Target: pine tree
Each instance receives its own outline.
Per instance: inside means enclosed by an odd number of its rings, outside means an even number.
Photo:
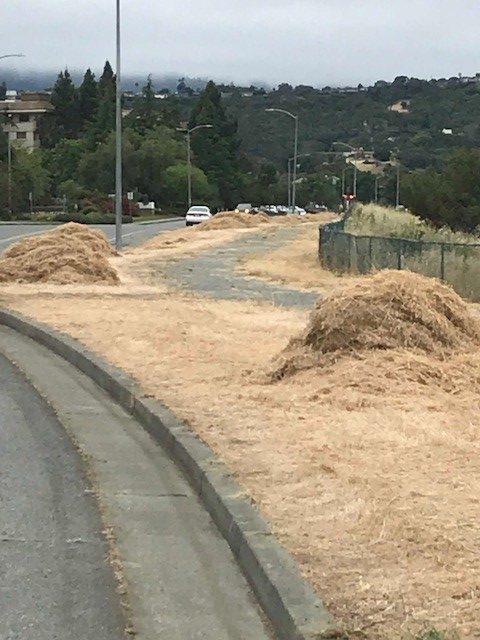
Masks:
[[[192,138],[192,146],[195,156],[195,162],[207,175],[210,183],[217,184],[220,195],[225,205],[234,205],[240,196],[238,192],[239,184],[239,173],[237,129],[237,123],[228,119],[223,106],[220,92],[214,82],[210,81],[200,96],[192,112],[190,123],[190,128],[202,124],[212,124],[214,128],[197,131]]]
[[[66,68],[64,72],[60,72],[52,91],[51,99],[51,103],[54,108],[52,128],[52,137],[58,141],[63,138],[77,138],[80,126],[78,96],[69,72]]]
[[[79,110],[83,129],[90,124],[94,120],[97,109],[98,101],[98,91],[95,76],[90,69],[87,69],[78,92],[79,96]]]
[[[159,115],[156,109],[155,98],[155,93],[151,77],[149,74],[146,85],[142,88],[142,96],[138,101],[138,103],[133,112],[134,117],[133,122],[133,128],[140,133],[144,134],[148,130],[153,129],[156,125],[159,119]]]
[[[6,97],[7,87],[5,81],[3,81],[0,86],[0,100],[4,101]]]
[[[109,61],[106,61],[102,75],[98,83],[97,92],[97,109],[91,126],[88,132],[88,137],[92,144],[99,142],[104,141],[108,135],[115,127],[116,84],[116,79]]]

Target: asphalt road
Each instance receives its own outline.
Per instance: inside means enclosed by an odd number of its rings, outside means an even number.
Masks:
[[[102,525],[93,496],[88,492],[79,457],[64,430],[49,407],[10,363],[0,355],[0,637],[5,640],[119,640],[123,638],[123,622],[114,579],[106,558],[107,548],[102,536]]]
[[[133,223],[123,225],[123,238],[125,247],[137,245],[162,232],[183,227],[185,221],[174,221],[151,224],[143,224]],[[30,225],[26,224],[4,225],[0,224],[0,253],[14,242],[26,236],[39,234],[58,227],[58,225]],[[97,228],[106,234],[110,241],[114,242],[115,236],[115,225],[89,225],[93,228]]]

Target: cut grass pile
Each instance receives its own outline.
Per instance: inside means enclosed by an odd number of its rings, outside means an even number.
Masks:
[[[116,272],[109,262],[109,258],[115,254],[104,234],[99,231],[90,229],[84,225],[70,223],[45,233],[21,239],[6,250],[0,257],[0,282],[74,284],[117,284],[119,280]]]
[[[469,352],[480,347],[480,325],[471,315],[465,302],[449,287],[433,279],[409,272],[387,270],[354,281],[337,294],[320,300],[313,312],[305,332],[291,340],[273,377],[279,379],[302,370],[337,361],[343,356],[362,354],[372,351],[405,350],[417,355],[426,355],[440,359],[462,352]]]
[[[464,244],[475,244],[480,243],[480,237],[453,231],[448,228],[437,228],[408,211],[402,211],[374,204],[356,205],[347,221],[345,230],[355,235],[404,238],[434,242],[444,242]]]

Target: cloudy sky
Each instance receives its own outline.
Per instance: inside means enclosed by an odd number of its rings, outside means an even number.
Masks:
[[[157,74],[171,73],[240,82],[264,81],[272,85],[283,81],[321,86],[328,84],[368,83],[377,79],[393,79],[397,74],[428,78],[480,72],[480,0],[123,0],[124,71]],[[15,66],[19,72],[28,69],[56,70],[65,65],[72,69],[99,68],[106,58],[114,59],[115,46],[114,35],[115,0],[10,0],[0,2],[0,55],[21,50],[27,58],[0,62]]]

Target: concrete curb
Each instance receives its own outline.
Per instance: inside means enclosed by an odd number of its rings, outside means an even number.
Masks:
[[[209,447],[204,444],[167,409],[158,402],[142,397],[141,389],[129,376],[109,365],[70,338],[11,312],[0,310],[0,323],[7,326],[45,346],[87,375],[136,418],[151,436],[160,443],[184,473],[227,542],[280,640],[316,640],[339,637],[330,615],[306,581],[302,579],[293,560],[274,538],[267,524],[254,509],[223,463],[218,460]]]

